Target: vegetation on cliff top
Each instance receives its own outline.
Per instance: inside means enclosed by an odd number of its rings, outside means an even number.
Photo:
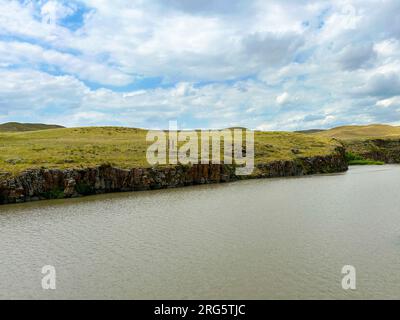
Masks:
[[[0,133],[0,171],[15,174],[27,169],[42,168],[81,168],[92,167],[107,163],[117,167],[126,168],[138,166],[147,167],[146,152],[151,143],[146,141],[147,130],[115,127],[91,127],[89,128],[69,128],[30,132]],[[256,163],[265,163],[277,160],[290,160],[298,158],[330,154],[341,144],[328,138],[296,133],[282,132],[255,132],[255,141]]]

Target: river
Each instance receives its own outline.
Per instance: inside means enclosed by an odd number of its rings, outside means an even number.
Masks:
[[[400,299],[400,166],[395,166],[352,167],[348,173],[295,178],[256,180],[208,186],[200,186],[158,191],[105,195],[76,199],[0,206],[0,299],[7,299],[299,299],[350,299],[373,298]],[[355,266],[357,290],[342,290],[342,268],[345,264]],[[41,284],[44,275],[40,272],[45,265],[54,266],[56,271],[56,290],[43,290]]]

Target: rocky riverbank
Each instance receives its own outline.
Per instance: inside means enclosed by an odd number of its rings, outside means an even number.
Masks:
[[[344,172],[348,169],[344,148],[338,147],[334,153],[326,156],[320,156],[283,161],[275,161],[270,163],[258,164],[251,176],[236,176],[234,166],[213,164],[201,165],[145,168],[133,168],[129,170],[117,168],[107,165],[92,168],[59,170],[53,169],[44,169],[28,170],[17,176],[3,179],[0,183],[0,204],[18,203],[38,200],[68,198],[104,193],[137,191],[183,187],[193,185],[230,182],[239,180],[248,179],[283,177],[308,175],[326,173]]]
[[[362,157],[362,158],[377,161],[381,161],[388,164],[400,164],[400,139],[368,139],[370,140],[356,141],[346,144],[346,149],[351,152]]]

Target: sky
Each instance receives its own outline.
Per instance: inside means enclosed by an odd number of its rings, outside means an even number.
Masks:
[[[316,128],[329,128],[342,125],[381,123],[400,125],[400,0],[394,0],[179,0],[108,0],[56,1],[0,0],[0,123],[9,121],[53,123],[70,127],[106,125],[158,129],[167,128],[169,121],[177,121],[181,129],[242,127],[262,130],[298,130]]]

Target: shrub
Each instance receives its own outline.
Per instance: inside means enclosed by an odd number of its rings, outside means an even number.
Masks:
[[[351,152],[346,152],[346,159],[348,163],[349,161],[349,163],[353,161],[360,161],[365,160],[364,158]]]
[[[95,193],[94,188],[88,184],[86,183],[81,182],[76,185],[75,188],[78,193],[82,195],[90,195]]]
[[[64,190],[61,188],[56,188],[46,192],[42,193],[41,196],[47,199],[63,199],[64,197]]]

